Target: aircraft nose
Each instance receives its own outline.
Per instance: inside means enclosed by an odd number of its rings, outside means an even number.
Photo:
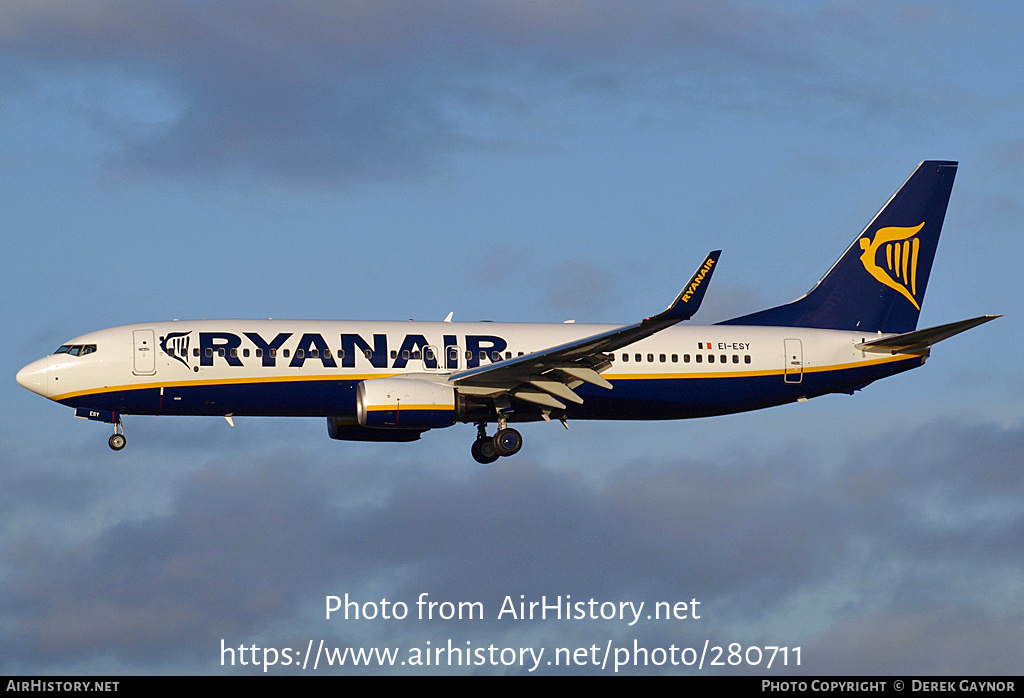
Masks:
[[[48,370],[50,366],[50,357],[32,362],[25,366],[17,373],[16,378],[17,382],[25,388],[44,397],[48,396]]]

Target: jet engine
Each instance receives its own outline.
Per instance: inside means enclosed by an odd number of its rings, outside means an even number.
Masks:
[[[452,426],[465,411],[464,401],[451,385],[420,379],[392,377],[366,380],[358,385],[356,400],[358,424],[364,427],[391,429],[410,429],[421,430]]]

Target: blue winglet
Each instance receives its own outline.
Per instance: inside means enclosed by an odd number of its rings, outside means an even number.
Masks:
[[[712,275],[716,266],[722,250],[716,250],[709,253],[704,261],[667,309],[652,319],[681,321],[690,319],[698,310],[704,297]]]

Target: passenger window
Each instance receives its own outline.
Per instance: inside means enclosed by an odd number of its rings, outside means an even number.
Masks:
[[[452,362],[458,362],[458,350],[453,347],[449,351],[449,360]]]
[[[622,361],[624,362],[628,362],[629,360],[629,355],[624,353],[623,355],[622,353]]]
[[[390,355],[391,359],[396,359],[397,357],[397,350],[391,350]]]
[[[715,356],[713,355],[708,355],[708,362],[710,363],[714,363],[715,359]]]
[[[703,360],[703,355],[697,354],[696,356],[695,354],[695,359],[696,363],[701,363]]]
[[[212,348],[208,347],[206,349],[206,354],[207,358],[212,358],[213,354],[213,352]]]
[[[225,352],[224,348],[220,348],[217,350],[218,356],[223,357],[225,356]]]
[[[412,359],[415,360],[420,360],[421,358],[421,352],[418,350],[414,350],[412,353]]]
[[[491,356],[492,361],[497,362],[501,360],[501,354],[497,351],[492,351]]]
[[[732,355],[732,361],[734,364],[738,364],[739,362],[739,356],[737,355]]]
[[[408,360],[410,358],[410,354],[409,350],[403,350],[402,353],[402,357],[404,360]]]
[[[660,354],[659,359],[662,363],[666,362],[667,358],[665,354]]]
[[[255,354],[256,358],[262,358],[263,354],[263,349],[259,348],[257,348]]]
[[[290,350],[288,349],[284,349],[283,352],[283,356],[284,358],[288,358],[290,355]]]
[[[671,361],[674,363],[678,363],[678,354],[672,354],[671,357]]]
[[[637,362],[641,362],[642,360],[642,355],[638,353],[636,354],[635,355],[635,361]]]
[[[690,361],[690,355],[688,354],[684,354],[683,357],[683,362],[685,363],[689,363]]]
[[[744,358],[744,363],[749,364],[751,363],[751,356],[749,355],[745,355]]]
[[[720,362],[724,364],[725,363],[727,363],[727,355],[720,355]]]
[[[250,355],[250,351],[248,348],[244,348],[246,349],[243,349],[243,357],[248,358]]]
[[[231,357],[236,358],[237,358],[237,348],[232,348],[230,351],[230,353]]]
[[[200,356],[200,352],[199,348],[194,348],[193,351],[193,355],[194,357],[198,357]]]

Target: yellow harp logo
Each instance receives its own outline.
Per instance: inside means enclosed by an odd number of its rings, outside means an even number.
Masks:
[[[925,226],[923,222],[915,227],[889,227],[881,228],[876,232],[873,241],[865,237],[859,240],[860,247],[863,251],[860,258],[866,270],[882,284],[897,291],[905,297],[920,311],[920,306],[916,299],[916,275],[920,241],[915,235]],[[878,264],[878,253],[884,251],[884,268]]]

